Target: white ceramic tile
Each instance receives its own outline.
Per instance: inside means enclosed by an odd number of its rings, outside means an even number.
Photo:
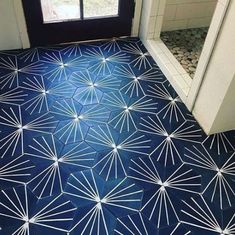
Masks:
[[[159,60],[163,61],[162,62],[162,63],[167,64],[171,63],[170,62],[169,57],[168,59],[167,55],[164,54],[166,53],[163,53],[159,54]]]
[[[175,18],[176,11],[176,7],[175,3],[174,5],[167,4],[166,7],[164,15],[164,20],[174,20]]]
[[[209,27],[210,25],[210,24],[212,17],[203,17],[201,18],[195,18],[189,19],[187,24],[187,28],[192,28],[205,27]]]
[[[155,29],[156,18],[157,17],[153,16],[151,18],[150,16],[149,24],[149,28],[148,33],[154,33]]]
[[[152,0],[151,12],[151,16],[157,16],[158,12],[159,2],[161,0]]]
[[[190,87],[187,87],[182,89],[186,97],[187,96],[188,96],[190,89]]]
[[[149,33],[148,35],[148,39],[154,39],[154,33]]]
[[[142,37],[142,39],[146,38],[148,34],[147,29],[148,31],[148,26],[147,28],[143,22],[140,24],[140,31],[139,34],[141,39]]]
[[[182,75],[177,75],[173,76],[173,78],[178,85],[181,89],[185,89],[189,87],[187,83],[185,81]]]
[[[168,51],[169,51],[169,50],[162,40],[160,38],[157,42],[158,47],[161,48],[161,49],[164,53]]]
[[[157,28],[156,30],[155,28],[154,37],[155,41],[156,40],[160,38],[161,30],[162,32],[161,28]]]
[[[175,60],[174,65],[176,69],[180,74],[183,74],[188,73],[186,71],[178,61],[179,60],[175,59],[176,61]]]
[[[185,20],[181,20],[167,21],[163,21],[162,30],[163,31],[169,31],[174,30],[183,29],[187,28],[187,24],[188,20],[187,19]]]
[[[203,49],[203,53],[209,55],[210,55],[212,49],[215,42],[215,40],[217,36],[220,26],[221,25],[223,20],[223,16],[226,11],[226,9],[225,5],[224,5],[219,2],[218,3],[213,17],[207,36],[204,45]]]
[[[135,0],[135,8],[134,17],[132,25],[131,36],[136,37],[140,36],[139,35],[140,20],[141,16],[142,6],[142,0]]]
[[[175,19],[177,20],[188,19],[197,17],[201,17],[205,16],[203,5],[205,4],[201,3],[188,3],[190,4],[185,4],[177,5],[176,15]]]
[[[220,3],[226,6],[227,6],[227,5],[230,0],[218,0]]]
[[[155,39],[160,38],[160,34],[162,30],[163,16],[157,16],[155,26],[154,33],[154,37]]]
[[[151,47],[152,48],[154,49],[154,52],[158,54],[163,53],[163,52],[159,46],[159,44],[154,40],[148,40],[149,44]]]
[[[184,73],[186,74],[181,74],[182,77],[189,87],[191,87],[192,82],[192,78],[188,75],[190,74]]]
[[[167,48],[167,50],[165,50],[165,52],[167,55],[172,64],[175,64],[180,63],[178,61],[174,56],[171,51]]]
[[[165,31],[175,30],[179,29],[192,28],[201,27],[205,27],[209,26],[212,17],[218,0],[166,0],[165,12],[163,21],[163,25],[162,30]],[[225,1],[227,0],[223,0],[221,1]]]
[[[179,74],[179,73],[176,69],[172,63],[166,63],[165,65],[167,69],[172,76],[178,76]]]
[[[171,63],[170,64],[168,58],[163,52],[161,53],[156,53],[156,45],[157,45],[161,44],[161,40],[160,42],[158,42],[151,40],[146,40],[144,43],[149,52],[152,56],[162,71],[174,88],[184,103],[187,99],[186,93],[186,89],[189,89],[188,86],[182,77],[183,76],[180,76],[178,72]],[[160,47],[158,47],[158,48],[160,52]],[[178,80],[181,79],[181,82]],[[175,74],[174,76],[171,74]],[[178,78],[180,79],[175,79]]]
[[[167,0],[167,4],[170,4],[168,5],[172,4],[176,4],[176,1],[174,0]]]
[[[209,2],[216,2],[219,0],[167,0],[167,4],[183,4],[187,3],[186,4],[191,3],[195,3],[204,2],[202,3]]]
[[[168,57],[171,64],[175,64],[177,62],[175,58],[169,49],[167,47],[167,50],[164,50],[165,55]]]
[[[159,4],[158,11],[158,15],[163,16],[164,14],[165,9],[166,5],[166,0],[158,0],[160,1]]]
[[[214,13],[216,6],[217,2],[213,1],[212,2],[208,2],[206,7],[205,10],[207,16],[212,16]]]
[[[148,36],[149,19],[150,17],[149,18],[151,6],[149,5],[150,1],[143,1],[143,6],[141,16],[140,24],[139,35],[142,40],[146,39]]]
[[[171,64],[173,65],[177,72],[177,74],[184,74],[187,72],[184,69],[178,61],[167,47],[160,39],[157,44],[158,48],[160,48],[168,58]]]
[[[204,72],[207,65],[208,60],[208,56],[202,52],[199,59],[197,67],[194,78],[195,80],[195,77],[200,76],[202,76]]]

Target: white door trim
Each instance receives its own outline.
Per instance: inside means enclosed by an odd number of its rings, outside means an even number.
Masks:
[[[23,49],[31,47],[30,46],[30,44],[27,29],[25,18],[25,17],[23,9],[22,1],[20,0],[13,0],[14,9],[17,23],[18,28],[21,41],[22,47]]]
[[[148,9],[145,9],[145,14],[142,14],[140,26],[140,32],[145,32],[140,35],[142,41],[161,68],[189,110],[192,111],[199,91],[205,75],[207,67],[210,61],[214,46],[215,46],[222,24],[228,8],[230,0],[218,0],[218,2],[212,19],[211,24],[199,61],[194,79],[189,84],[187,73],[179,67],[179,63],[175,63],[172,53],[169,50],[160,39],[160,34],[162,26],[162,22],[166,0],[147,0],[142,4],[146,4]],[[150,25],[149,22],[150,18],[155,20],[155,33],[153,34],[150,29]]]
[[[131,36],[135,37],[139,36],[140,19],[141,17],[142,4],[142,0],[135,0],[135,11],[133,21],[132,27],[132,31]]]

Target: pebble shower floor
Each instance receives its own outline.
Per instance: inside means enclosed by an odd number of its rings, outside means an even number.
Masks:
[[[157,65],[146,50],[138,38],[122,38],[107,41],[48,47],[34,48],[26,50],[0,52],[0,223],[0,235],[7,235],[147,235],[184,235],[188,234],[217,235],[235,234],[235,145],[234,132],[222,133],[210,136],[206,136],[193,117],[188,111]]]

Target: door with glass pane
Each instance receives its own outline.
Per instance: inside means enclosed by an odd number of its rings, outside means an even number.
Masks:
[[[134,0],[22,0],[25,14],[30,41],[32,46],[45,45],[85,40],[108,38],[120,36],[128,36],[131,32],[132,20],[134,12]]]

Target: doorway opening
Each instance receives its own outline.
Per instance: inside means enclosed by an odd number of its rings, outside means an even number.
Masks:
[[[103,39],[122,36],[130,36],[131,34],[133,20],[135,12],[135,0],[35,0],[33,5],[30,0],[22,0],[26,20],[27,28],[31,46],[42,46],[63,43],[99,39]]]
[[[184,29],[169,31],[165,31],[161,32],[161,36],[160,37],[161,39],[170,51],[182,66],[192,79],[195,75],[196,69],[202,50],[207,34],[209,27],[201,27],[199,28],[192,28]]]
[[[182,100],[190,111],[193,107],[208,64],[229,4],[230,0],[201,0],[197,1],[191,0],[151,0],[144,4],[141,21],[140,36],[144,44],[156,61]]]
[[[161,39],[185,70],[190,76],[192,78],[194,77],[196,69],[209,28],[218,0],[201,0],[196,2],[194,1],[183,1],[175,0],[177,1],[166,0],[164,13],[160,37]]]

